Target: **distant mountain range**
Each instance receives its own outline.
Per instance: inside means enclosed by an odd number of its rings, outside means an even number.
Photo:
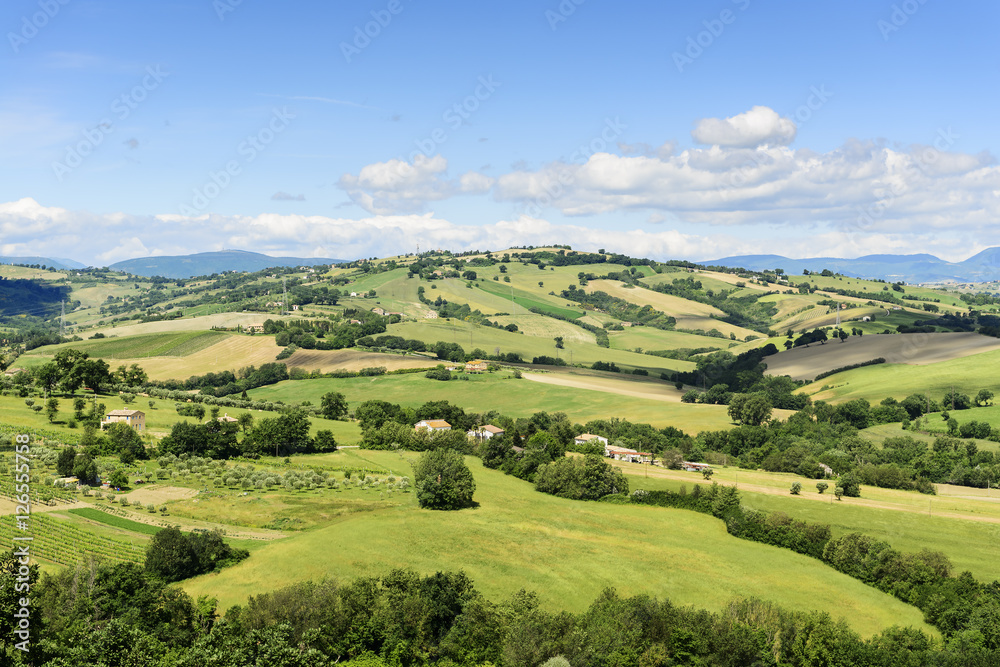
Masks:
[[[899,281],[910,283],[957,283],[984,282],[1000,280],[1000,247],[987,249],[961,262],[948,262],[930,254],[898,255],[870,255],[852,259],[825,257],[793,259],[777,255],[754,255],[736,256],[704,261],[699,264],[743,268],[756,271],[782,269],[789,275],[802,275],[804,270],[819,272],[825,269],[851,277],[864,278],[879,278],[894,282]]]
[[[275,257],[253,252],[236,250],[200,253],[184,256],[163,256],[131,259],[112,264],[107,268],[141,276],[160,276],[173,279],[181,279],[230,271],[242,271],[253,272],[273,267],[328,265],[342,263],[350,260],[326,258]],[[0,264],[44,265],[51,268],[67,270],[87,268],[87,265],[70,259],[38,257],[0,257]]]
[[[20,257],[0,256],[0,264],[43,265],[47,267],[66,270],[86,268],[85,264],[70,259],[58,258],[34,257]]]
[[[238,250],[215,251],[182,256],[164,256],[141,258],[122,261],[109,266],[110,269],[141,276],[159,276],[175,279],[180,279],[229,271],[240,271],[253,272],[273,267],[329,265],[350,261],[341,259],[323,258],[275,257],[257,253]]]
[[[860,278],[874,278],[911,283],[957,283],[1000,281],[1000,247],[987,249],[961,262],[949,262],[929,254],[900,255],[882,254],[849,259],[828,257],[793,259],[778,255],[752,255],[734,256],[697,262],[704,265],[743,268],[756,271],[783,269],[787,275],[802,275],[803,271],[819,272],[825,269],[848,276]],[[324,258],[277,257],[241,250],[226,250],[179,256],[164,256],[130,259],[110,265],[110,269],[142,276],[161,276],[173,279],[182,279],[227,271],[257,271],[271,267],[302,266],[343,263],[351,260]],[[38,257],[0,257],[0,264],[37,264],[59,269],[79,269],[87,266],[71,259]]]

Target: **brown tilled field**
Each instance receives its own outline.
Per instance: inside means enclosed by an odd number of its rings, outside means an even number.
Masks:
[[[858,337],[852,336],[842,343],[834,339],[822,345],[815,343],[807,347],[794,348],[765,359],[770,375],[787,375],[798,380],[811,380],[822,372],[879,358],[885,358],[887,363],[925,365],[967,356],[1000,348],[1000,339],[983,336],[973,333],[931,333],[927,334],[887,334]]]

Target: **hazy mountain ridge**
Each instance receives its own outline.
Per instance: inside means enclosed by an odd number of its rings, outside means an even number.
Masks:
[[[985,282],[1000,279],[1000,248],[989,248],[961,262],[949,262],[929,254],[898,255],[886,254],[873,254],[852,259],[828,257],[793,259],[778,255],[752,255],[734,256],[700,262],[704,265],[738,267],[756,271],[780,268],[790,275],[802,275],[804,270],[818,272],[827,269],[847,276],[859,278],[875,278],[912,283],[951,282]]]

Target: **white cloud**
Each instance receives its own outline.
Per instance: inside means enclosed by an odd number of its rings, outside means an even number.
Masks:
[[[790,119],[780,117],[774,110],[764,106],[755,106],[748,111],[725,119],[711,118],[700,119],[692,133],[692,138],[698,143],[721,146],[750,148],[766,144],[771,145],[788,145],[794,140],[796,133],[795,123]]]
[[[525,212],[538,216],[550,208],[568,215],[593,215],[632,210],[653,210],[687,224],[739,225],[756,224],[808,226],[825,225],[844,230],[891,233],[960,227],[968,229],[994,224],[1000,217],[1000,171],[989,154],[973,155],[951,153],[921,146],[903,150],[852,140],[834,151],[820,153],[781,146],[762,146],[754,149],[713,146],[686,150],[669,158],[619,156],[606,153],[593,154],[584,164],[555,162],[535,171],[520,170],[500,176],[493,191],[495,199],[517,203]]]
[[[991,244],[977,232],[949,234],[945,239],[933,234],[849,232],[808,227],[784,234],[779,244],[761,234],[749,239],[732,233],[695,234],[671,229],[672,217],[652,215],[649,221],[661,224],[641,229],[602,229],[572,224],[556,224],[543,218],[521,215],[484,225],[459,225],[431,214],[377,215],[356,219],[319,216],[263,214],[254,216],[205,215],[190,219],[173,214],[152,217],[118,214],[98,215],[45,207],[30,199],[0,204],[0,227],[4,241],[0,248],[4,255],[66,257],[101,266],[132,257],[185,254],[230,248],[251,250],[267,254],[349,259],[412,252],[420,248],[440,247],[457,251],[479,249],[500,250],[511,246],[568,243],[581,250],[603,249],[657,259],[711,259],[737,254],[776,253],[794,257],[827,255],[851,257],[875,253],[908,253],[930,251],[946,259],[964,259]],[[9,236],[6,231],[19,228],[27,231],[19,236]]]
[[[377,214],[390,214],[404,212],[417,212],[423,210],[427,202],[448,198],[455,192],[452,185],[440,177],[447,169],[447,160],[440,155],[429,157],[419,154],[412,163],[397,159],[366,165],[357,175],[344,174],[338,184],[354,202],[370,213]]]

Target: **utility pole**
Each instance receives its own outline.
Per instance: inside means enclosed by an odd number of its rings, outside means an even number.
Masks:
[[[65,337],[65,299],[61,303],[60,329],[60,337]]]

